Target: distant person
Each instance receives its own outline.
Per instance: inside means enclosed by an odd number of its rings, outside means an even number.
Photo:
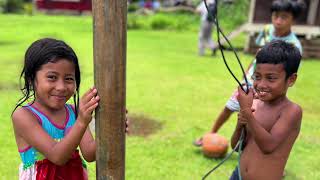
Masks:
[[[152,0],[146,0],[144,4],[144,8],[152,10],[150,9],[153,9],[153,4]]]
[[[186,5],[187,4],[185,0],[175,0],[174,2],[174,6]]]
[[[198,54],[201,56],[205,55],[205,49],[208,48],[211,50],[213,56],[214,54],[215,56],[216,48],[214,41],[213,43],[212,36],[212,32],[214,24],[214,19],[213,15],[215,14],[215,0],[206,0],[209,10],[211,13],[211,15],[209,14],[204,2],[203,1],[197,6],[196,11],[198,13],[201,15],[201,20],[199,33],[198,46]]]
[[[294,19],[300,14],[304,7],[304,2],[298,2],[294,0],[277,0],[273,2],[271,8],[272,15],[271,19],[273,24],[269,25],[266,25],[262,31],[259,34],[256,40],[256,44],[261,47],[265,45],[265,44],[274,40],[282,40],[290,43],[296,46],[299,50],[301,54],[303,50],[300,42],[296,35],[292,32],[291,28],[294,23]],[[217,133],[221,127],[229,118],[233,112],[239,111],[239,103],[237,99],[238,92],[236,89],[227,102],[225,107],[224,107],[215,121],[211,130],[212,133]],[[249,81],[249,84],[252,84],[251,78],[253,74],[255,66],[255,61],[249,66],[249,67],[246,73],[246,76]],[[198,146],[202,146],[202,137],[194,141],[194,145]]]
[[[238,87],[238,99],[240,106],[236,128],[232,136],[231,143],[232,148],[235,148],[241,134],[243,127],[246,133],[240,159],[240,166],[235,169],[229,180],[240,180],[239,176],[245,180],[281,180],[290,153],[300,131],[302,118],[302,108],[287,98],[287,92],[288,88],[293,86],[297,78],[297,73],[301,59],[301,54],[298,48],[292,44],[279,40],[275,40],[263,46],[256,56],[256,68],[253,75],[253,86],[257,94],[258,98],[254,100],[254,93],[252,87],[247,94]]]
[[[153,9],[156,11],[160,9],[161,8],[161,4],[159,0],[154,0],[153,3]]]
[[[139,0],[139,4],[138,2],[140,8],[144,8],[145,4],[145,1],[143,0]]]

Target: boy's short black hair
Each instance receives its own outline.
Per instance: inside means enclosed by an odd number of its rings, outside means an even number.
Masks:
[[[286,79],[292,75],[293,73],[297,73],[301,59],[302,58],[299,49],[295,46],[293,44],[289,43],[279,40],[274,40],[267,44],[263,47],[261,49],[257,54],[256,56],[256,60],[257,64],[283,64],[285,72],[286,72]]]
[[[274,0],[271,7],[271,12],[283,11],[292,13],[293,17],[296,18],[297,18],[300,13],[305,9],[305,4],[303,0]]]

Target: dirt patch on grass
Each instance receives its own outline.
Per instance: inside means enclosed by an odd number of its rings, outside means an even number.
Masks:
[[[129,129],[128,136],[134,136],[147,137],[152,134],[153,134],[162,129],[163,125],[159,122],[155,120],[143,115],[130,114],[128,115],[129,123]],[[93,133],[95,130],[95,122],[94,117],[90,124],[90,128]]]
[[[131,136],[139,136],[146,137],[157,132],[158,131],[163,127],[162,123],[143,115],[130,115],[128,116],[129,122],[129,131],[128,135]]]

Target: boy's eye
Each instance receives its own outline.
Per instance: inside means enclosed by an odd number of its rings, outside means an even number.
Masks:
[[[280,18],[284,20],[289,18],[288,17],[287,15],[286,15],[281,15]]]
[[[253,79],[251,80],[260,80],[261,79],[260,76],[254,75],[253,74],[251,78]]]
[[[270,76],[266,78],[268,79],[266,80],[270,81],[274,81],[278,78],[276,77]]]

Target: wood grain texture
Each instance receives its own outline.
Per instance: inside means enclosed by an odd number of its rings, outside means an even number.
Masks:
[[[127,0],[93,0],[93,7],[94,51],[94,71],[95,85],[98,90],[98,93],[101,99],[95,115],[97,151],[96,154],[96,179],[103,180],[107,179],[116,180],[120,180],[125,179],[125,120],[126,72],[126,32],[127,10]]]

